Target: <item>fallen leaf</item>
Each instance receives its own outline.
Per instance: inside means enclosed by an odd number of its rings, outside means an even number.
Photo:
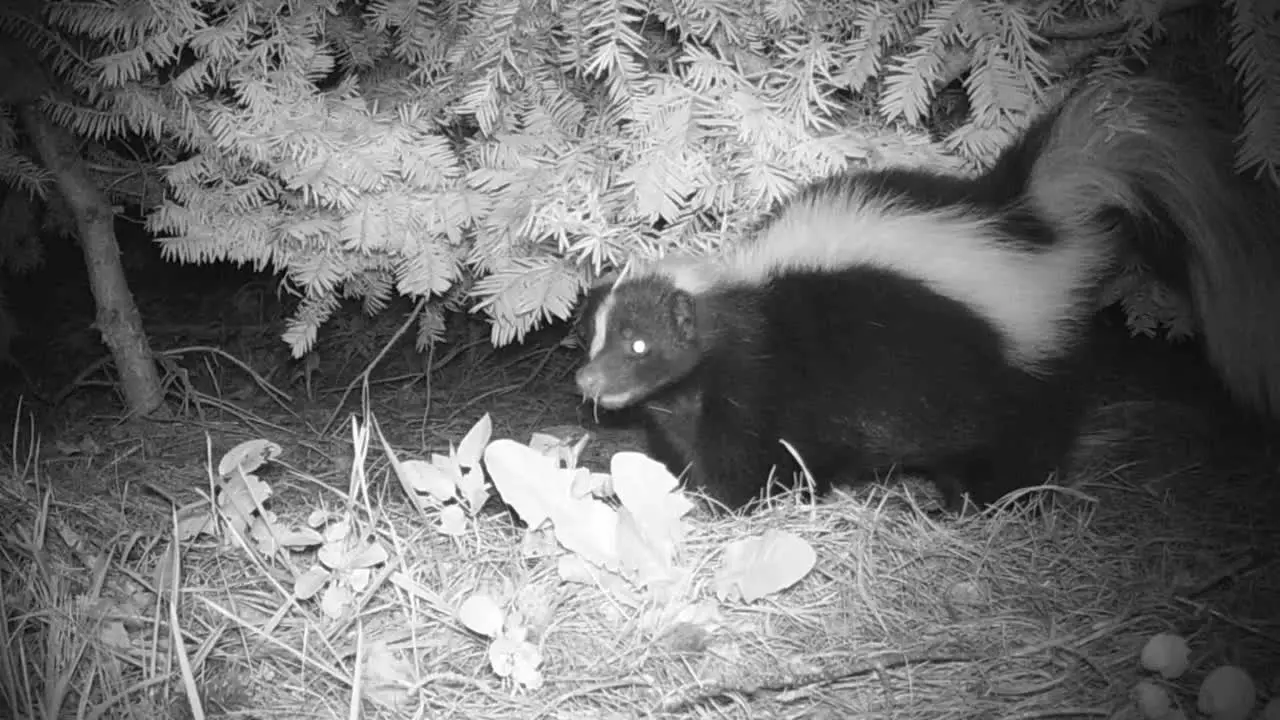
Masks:
[[[547,486],[559,470],[552,460],[510,439],[500,439],[492,442],[484,451],[484,463],[495,486],[504,501],[511,506],[530,529],[537,529],[551,516],[551,503]]]
[[[438,528],[443,534],[455,537],[465,534],[467,530],[467,517],[465,513],[459,505],[453,504],[442,509],[439,514],[439,523]]]
[[[120,650],[127,650],[131,647],[131,642],[127,631],[122,621],[116,620],[106,620],[101,624],[99,632],[99,639],[107,646]]]
[[[490,496],[483,471],[478,467],[465,470],[457,481],[458,489],[467,508],[472,514],[479,512]]]
[[[329,583],[321,595],[320,606],[325,615],[332,619],[341,617],[346,608],[350,605],[353,595],[349,588],[344,585],[336,583]]]
[[[541,686],[542,678],[537,669],[542,660],[540,652],[536,646],[526,642],[503,637],[499,637],[490,646],[488,654],[491,666],[500,677],[511,677],[514,682],[530,689],[536,689]]]
[[[490,416],[487,412],[467,433],[459,444],[455,455],[458,465],[462,468],[476,468],[482,459],[483,453],[491,438],[492,432],[492,421]]]
[[[494,639],[500,635],[504,619],[504,614],[493,599],[486,595],[480,594],[474,594],[467,598],[460,606],[457,613],[458,619],[469,629],[477,633]]]
[[[385,641],[371,641],[366,645],[364,657],[364,695],[378,703],[395,710],[407,711],[415,696],[410,691],[415,681],[415,668],[413,663],[390,649]]]
[[[330,571],[319,565],[315,565],[297,578],[294,584],[294,596],[300,600],[306,600],[314,596],[325,584],[331,575]]]
[[[454,498],[456,491],[456,476],[450,474],[444,469],[437,466],[432,463],[420,460],[405,460],[400,463],[398,467],[402,483],[417,493],[426,493],[433,499],[439,503],[443,503]]]
[[[233,470],[239,468],[245,474],[252,473],[264,464],[280,456],[283,452],[282,446],[268,440],[259,438],[240,443],[223,455],[219,463],[219,476],[224,477],[231,474]]]
[[[740,599],[748,603],[791,586],[809,573],[816,561],[816,553],[805,540],[789,532],[770,529],[762,535],[737,540],[727,546],[715,580],[716,596],[723,601]]]

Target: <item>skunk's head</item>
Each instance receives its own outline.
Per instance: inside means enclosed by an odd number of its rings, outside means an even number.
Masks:
[[[608,410],[630,406],[688,375],[698,363],[699,351],[696,300],[691,293],[677,288],[670,278],[656,275],[621,280],[612,285],[598,288],[589,295],[581,327],[589,359],[576,375],[576,382],[583,395]]]

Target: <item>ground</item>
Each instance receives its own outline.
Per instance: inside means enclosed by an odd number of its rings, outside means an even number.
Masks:
[[[1252,673],[1264,698],[1280,692],[1279,457],[1274,429],[1250,420],[1226,399],[1194,351],[1110,331],[1097,387],[1098,408],[1082,441],[1080,485],[1044,515],[939,520],[866,490],[816,508],[792,504],[736,521],[696,521],[687,553],[711,557],[730,539],[782,526],[818,548],[816,571],[792,589],[755,605],[718,604],[715,620],[652,620],[655,606],[676,607],[689,599],[635,597],[619,615],[617,589],[563,586],[548,563],[523,553],[519,531],[501,511],[476,521],[474,536],[445,540],[405,502],[376,439],[353,482],[351,417],[363,413],[359,387],[339,406],[348,385],[390,338],[409,306],[399,303],[377,320],[346,312],[325,327],[315,367],[292,362],[277,341],[282,315],[269,281],[241,273],[205,273],[200,280],[135,281],[154,347],[168,353],[169,419],[123,420],[89,324],[88,303],[71,282],[52,294],[35,281],[10,296],[27,299],[17,314],[29,332],[2,395],[10,422],[0,517],[7,653],[0,674],[6,710],[32,699],[19,686],[48,688],[60,677],[71,678],[69,704],[102,708],[101,717],[192,715],[179,678],[190,678],[209,716],[330,717],[346,713],[353,659],[373,646],[410,665],[409,677],[432,683],[391,702],[362,683],[368,717],[392,716],[419,702],[430,717],[630,717],[661,709],[685,717],[714,712],[733,717],[843,717],[857,713],[911,717],[1107,717],[1127,714],[1142,644],[1155,631],[1180,632],[1192,646],[1192,671],[1169,684],[1179,702],[1194,709],[1197,683],[1215,665],[1235,663]],[[495,435],[526,441],[534,430],[577,425],[597,434],[584,460],[599,467],[616,450],[643,448],[638,433],[625,427],[599,428],[571,386],[577,352],[559,346],[564,328],[539,333],[522,345],[493,351],[478,328],[461,320],[431,362],[402,343],[371,373],[367,405],[402,460],[444,450],[487,412]],[[282,446],[282,463],[262,471],[280,516],[304,517],[316,508],[370,507],[370,532],[387,540],[396,554],[355,615],[329,622],[309,603],[291,603],[284,588],[309,561],[284,566],[201,537],[184,545],[180,649],[170,643],[165,602],[130,606],[121,599],[161,584],[174,507],[198,502],[209,485],[209,464],[238,442],[263,437]],[[484,662],[484,643],[460,628],[450,608],[478,586],[506,599],[541,639],[546,687],[515,692]],[[86,598],[128,609],[120,645],[84,629]],[[65,660],[78,637],[96,641],[78,664]],[[65,622],[38,618],[41,607],[58,607]],[[429,589],[406,599],[406,577]],[[975,591],[980,600],[958,599],[957,590]]]

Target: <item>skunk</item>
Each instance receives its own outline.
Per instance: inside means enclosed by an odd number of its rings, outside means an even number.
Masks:
[[[604,408],[645,407],[652,451],[669,467],[731,509],[758,497],[772,473],[797,470],[788,442],[822,493],[836,480],[859,482],[891,467],[923,473],[935,481],[949,509],[961,509],[965,495],[981,507],[1014,490],[1064,475],[1084,411],[1092,341],[1090,323],[1105,284],[1135,259],[1147,263],[1165,283],[1188,294],[1201,323],[1210,358],[1237,399],[1264,411],[1280,411],[1280,326],[1268,314],[1280,305],[1280,252],[1270,241],[1265,197],[1232,170],[1231,144],[1177,87],[1151,78],[1124,78],[1086,84],[1036,120],[980,177],[963,177],[904,168],[852,171],[812,183],[762,219],[752,238],[711,259],[679,258],[631,268],[589,294],[583,318],[589,357],[575,377],[581,393]]]

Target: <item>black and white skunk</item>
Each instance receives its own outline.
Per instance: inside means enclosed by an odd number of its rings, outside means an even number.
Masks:
[[[851,172],[811,184],[763,220],[754,238],[712,258],[669,260],[631,269],[589,294],[583,322],[590,357],[575,377],[582,393],[606,409],[643,405],[650,422],[651,449],[658,459],[731,509],[744,505],[765,489],[771,474],[798,470],[782,439],[792,444],[822,492],[835,480],[862,480],[889,468],[923,473],[935,480],[949,508],[959,509],[966,493],[979,506],[1063,472],[1083,413],[1093,318],[1102,286],[1137,256],[1193,301],[1211,360],[1237,398],[1264,411],[1280,411],[1280,324],[1271,313],[1280,307],[1280,248],[1271,243],[1271,222],[1253,186],[1233,173],[1231,138],[1218,133],[1176,87],[1153,79],[1130,78],[1086,85],[1037,120],[985,175],[969,178],[904,168]]]

